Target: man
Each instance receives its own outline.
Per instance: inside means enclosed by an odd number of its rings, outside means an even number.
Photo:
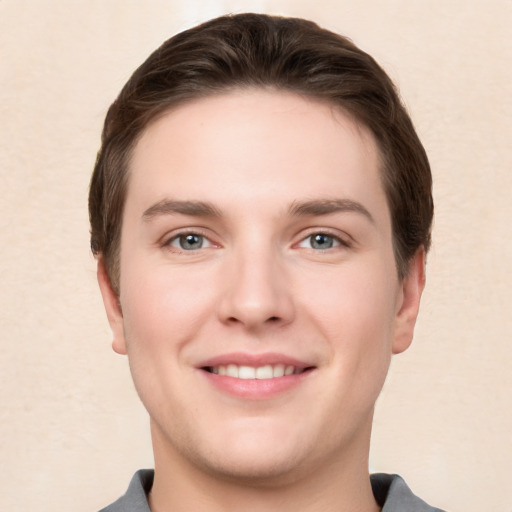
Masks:
[[[384,381],[392,354],[403,352],[410,345],[424,283],[425,256],[429,246],[433,210],[430,167],[422,146],[389,78],[372,58],[345,39],[304,20],[245,14],[218,18],[169,39],[135,72],[108,112],[90,191],[91,244],[98,261],[98,278],[113,336],[113,350],[127,355],[136,388],[150,416],[156,470],[137,472],[126,494],[104,511],[347,511],[424,512],[437,510],[415,497],[399,476],[368,475],[368,454],[374,405]]]

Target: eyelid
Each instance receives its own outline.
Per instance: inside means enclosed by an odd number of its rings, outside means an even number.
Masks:
[[[353,246],[353,242],[351,237],[345,233],[341,233],[337,230],[335,231],[331,229],[327,228],[318,228],[310,228],[305,232],[301,232],[299,241],[295,245],[296,247],[300,247],[303,242],[315,235],[321,234],[332,238],[338,243],[331,248],[324,249],[324,251],[335,249],[341,247],[349,248]],[[316,251],[317,249],[310,248]]]
[[[214,247],[219,247],[219,244],[214,242],[211,235],[206,233],[205,229],[191,226],[173,230],[173,231],[164,235],[159,244],[162,247],[173,251],[182,253],[187,252],[193,252]],[[183,236],[191,235],[191,234],[199,236],[208,242],[208,245],[195,250],[186,250],[173,246],[172,242]]]
[[[164,235],[160,240],[159,245],[163,247],[171,248],[175,251],[180,252],[196,252],[193,250],[186,251],[177,247],[172,246],[171,243],[182,236],[193,234],[203,237],[207,241],[208,245],[196,250],[207,249],[213,247],[220,247],[219,243],[215,242],[209,230],[202,228],[191,226],[176,229]],[[353,246],[354,242],[350,235],[330,228],[314,227],[301,232],[299,240],[293,246],[298,247],[309,238],[317,234],[325,235],[334,239],[337,243],[332,249],[339,247],[344,247],[348,248]],[[327,252],[329,249],[325,249]]]
[[[211,241],[206,237],[200,234],[196,233],[188,233],[184,234],[178,235],[172,238],[168,242],[168,246],[176,249],[182,252],[192,252],[203,249],[211,247],[213,245]],[[201,239],[201,246],[196,249],[186,249],[174,244],[181,242],[181,239],[191,235]]]

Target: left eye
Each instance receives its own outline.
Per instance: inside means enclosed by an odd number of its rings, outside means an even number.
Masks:
[[[325,250],[342,245],[339,239],[331,235],[323,233],[316,233],[309,236],[303,240],[299,243],[299,247],[310,248],[318,250]]]
[[[168,245],[183,250],[188,251],[197,250],[206,247],[210,246],[209,240],[203,236],[195,233],[188,233],[177,236],[171,240]]]

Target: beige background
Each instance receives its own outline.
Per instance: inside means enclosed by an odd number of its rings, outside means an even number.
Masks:
[[[378,407],[371,460],[372,470],[400,472],[421,497],[453,512],[511,512],[510,465],[512,454],[512,349],[512,87],[512,0],[399,1],[270,1],[0,0],[0,254],[1,276],[0,299],[1,339],[0,510],[92,512],[122,494],[135,468],[153,465],[146,415],[133,390],[125,360],[110,350],[110,334],[96,287],[94,261],[88,250],[87,189],[105,110],[135,67],[170,34],[220,13],[255,10],[309,17],[349,36],[378,59],[398,83],[429,154],[434,172],[437,208],[433,248],[429,262],[429,279],[415,342],[410,351],[396,359]]]

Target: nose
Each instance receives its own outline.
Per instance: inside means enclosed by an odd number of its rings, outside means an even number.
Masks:
[[[283,263],[270,249],[256,251],[245,251],[240,254],[236,254],[232,260],[227,262],[222,285],[223,291],[219,301],[218,310],[219,319],[224,323],[243,326],[246,330],[257,331],[269,326],[285,325],[292,321],[295,313],[291,283]]]

